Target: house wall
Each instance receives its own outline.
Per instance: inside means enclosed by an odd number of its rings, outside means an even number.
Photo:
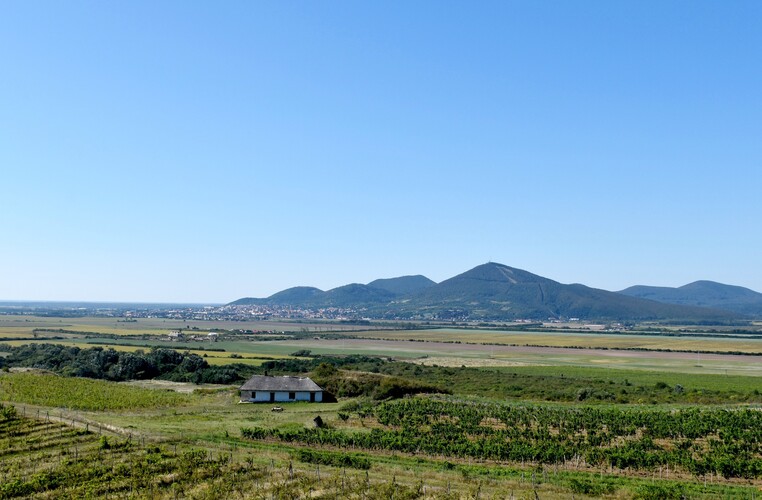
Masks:
[[[310,392],[306,391],[298,391],[294,393],[294,399],[289,398],[290,394],[291,393],[283,391],[272,391],[274,394],[274,398],[273,402],[311,401]],[[241,401],[262,402],[271,402],[271,391],[245,391],[241,391]],[[322,392],[315,392],[315,402],[322,402]]]

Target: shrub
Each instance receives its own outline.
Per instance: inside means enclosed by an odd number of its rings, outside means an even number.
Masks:
[[[371,463],[369,459],[359,454],[339,452],[323,451],[306,448],[300,450],[296,453],[296,457],[300,462],[325,465],[337,467],[347,467],[364,470],[370,469]]]
[[[615,489],[613,484],[605,481],[586,478],[572,478],[569,482],[570,489],[573,493],[582,494],[590,496],[600,496],[613,493]]]
[[[639,500],[681,500],[684,496],[684,489],[682,485],[672,483],[668,484],[643,484],[637,489],[634,497],[632,498]]]

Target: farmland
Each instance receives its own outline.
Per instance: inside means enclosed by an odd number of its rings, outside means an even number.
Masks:
[[[590,409],[563,406],[507,405],[471,400],[417,398],[368,406],[362,401],[323,404],[317,407],[304,403],[291,404],[280,414],[258,405],[236,405],[234,392],[221,390],[198,393],[181,405],[120,409],[51,410],[46,417],[40,416],[39,407],[16,403],[14,422],[0,422],[0,453],[2,460],[3,497],[57,495],[135,496],[139,498],[225,498],[229,495],[262,498],[390,498],[393,490],[396,498],[499,498],[512,494],[518,498],[568,498],[572,497],[655,498],[673,494],[696,498],[754,498],[757,480],[733,479],[735,472],[719,457],[708,462],[713,468],[691,470],[675,461],[693,456],[673,452],[670,443],[682,443],[692,418],[708,423],[696,431],[728,435],[714,426],[722,424],[723,413],[686,409],[686,424],[674,431],[660,423],[668,413],[660,410],[620,410],[613,406]],[[327,424],[326,430],[305,427],[318,414]],[[564,436],[569,450],[553,444],[553,436]],[[646,449],[640,427],[653,430]],[[740,432],[758,432],[760,427],[750,422]],[[453,440],[476,433],[484,437],[477,440]],[[630,437],[617,446],[618,432]]]
[[[125,382],[71,378],[35,371],[0,373],[0,399],[9,418],[0,422],[1,497],[83,496],[155,498],[543,498],[755,498],[762,481],[758,407],[762,404],[762,351],[756,338],[700,334],[636,335],[607,332],[539,332],[466,329],[376,330],[319,330],[326,325],[292,324],[291,330],[271,325],[267,334],[243,334],[201,323],[200,332],[219,331],[219,338],[202,342],[170,341],[162,320],[123,324],[101,318],[32,318],[7,317],[0,324],[0,345],[5,360],[18,359],[11,346],[53,343],[85,350],[97,347],[99,359],[119,358],[107,351],[150,357],[157,347],[174,349],[214,367],[310,375],[338,395],[337,403],[292,403],[276,414],[266,405],[237,404],[236,384],[216,385],[153,379]],[[387,399],[395,390],[379,391],[380,386],[412,391],[407,399]],[[314,428],[314,417],[320,416],[325,427]]]
[[[355,325],[343,325],[334,323],[274,321],[213,321],[142,318],[138,318],[127,321],[123,318],[91,317],[63,318],[28,316],[0,315],[0,336],[32,336],[37,329],[39,335],[49,336],[55,334],[57,330],[86,333],[98,333],[108,335],[164,335],[174,330],[182,330],[206,332],[216,330],[242,330],[286,332],[308,331],[312,332],[331,331],[348,331],[369,328]]]

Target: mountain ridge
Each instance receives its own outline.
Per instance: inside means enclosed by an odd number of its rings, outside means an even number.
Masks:
[[[614,320],[682,320],[690,322],[732,321],[739,313],[689,305],[672,304],[589,287],[582,284],[564,284],[528,271],[489,261],[437,284],[421,275],[375,280],[367,284],[351,284],[325,291],[310,287],[296,287],[279,292],[265,299],[239,299],[230,305],[256,304],[296,306],[306,308],[335,307],[362,310],[363,315],[380,319],[491,320],[507,320],[526,319],[539,320],[567,318]]]
[[[672,287],[636,285],[617,292],[625,295],[674,304],[713,308],[731,311],[740,314],[755,317],[762,317],[762,293],[743,287],[706,280],[700,280],[678,287]]]

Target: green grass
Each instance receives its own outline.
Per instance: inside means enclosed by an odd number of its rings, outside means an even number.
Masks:
[[[141,408],[175,407],[189,404],[196,396],[182,394],[172,391],[145,389],[124,384],[80,378],[61,377],[56,375],[33,373],[11,373],[0,375],[0,401],[83,410],[121,410]]]
[[[639,370],[610,369],[603,367],[553,366],[520,366],[522,367],[501,368],[500,371],[506,373],[515,373],[530,376],[545,376],[558,377],[562,376],[568,379],[602,380],[606,383],[622,384],[628,382],[634,385],[641,385],[652,386],[660,382],[673,386],[679,384],[688,389],[752,393],[756,390],[762,391],[762,378],[738,375],[687,374],[664,371],[658,372]]]

